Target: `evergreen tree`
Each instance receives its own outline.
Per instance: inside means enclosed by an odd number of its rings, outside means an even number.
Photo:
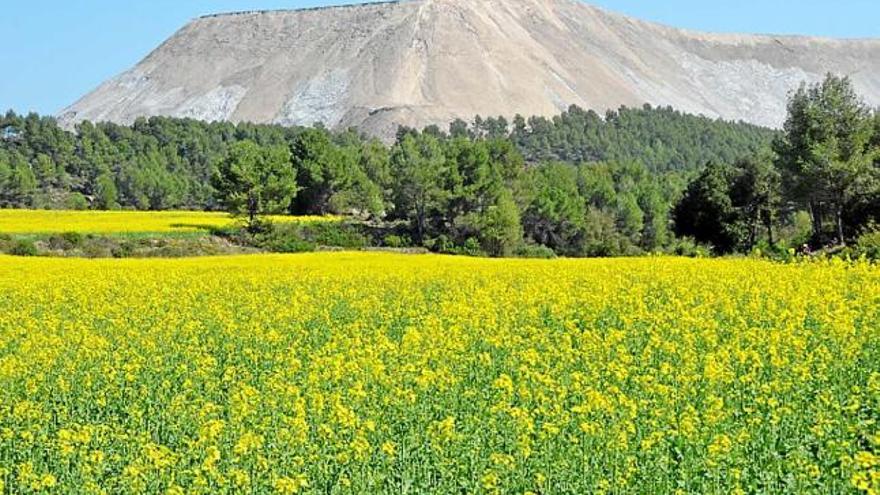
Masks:
[[[778,157],[777,165],[785,174],[789,196],[810,210],[815,240],[821,240],[828,220],[832,221],[834,235],[841,244],[846,238],[844,219],[846,205],[859,195],[867,194],[863,187],[872,170],[875,152],[870,145],[873,134],[870,112],[857,95],[849,79],[829,74],[823,82],[809,87],[803,85],[792,97],[788,106],[788,117],[784,126],[784,135],[773,144]]]
[[[287,211],[298,190],[295,173],[291,164],[290,153],[286,147],[280,146],[261,147],[252,141],[244,140],[230,146],[225,157],[220,161],[214,183],[222,202],[232,214],[246,215],[250,229],[258,227],[258,215],[283,213]]]
[[[108,173],[100,173],[95,180],[94,193],[94,205],[97,209],[106,210],[113,210],[119,208],[118,199],[118,190],[115,182],[112,176]]]
[[[673,214],[676,235],[683,237],[691,237],[701,243],[711,244],[719,254],[731,253],[739,247],[743,238],[742,226],[730,195],[730,186],[736,174],[732,166],[710,163],[705,169],[688,187],[682,199],[675,207]]]
[[[730,191],[733,203],[738,208],[747,233],[746,247],[751,248],[756,244],[759,236],[758,229],[763,228],[766,232],[767,240],[771,245],[775,244],[774,227],[777,220],[777,213],[781,206],[780,183],[780,176],[767,156],[759,156],[754,158],[739,161],[735,166],[737,174]]]
[[[527,179],[531,187],[529,204],[523,215],[523,226],[526,235],[536,243],[547,246],[561,254],[578,255],[581,249],[579,242],[585,224],[586,208],[585,203],[578,191],[578,172],[575,166],[559,162],[547,164],[531,170]]]
[[[443,186],[448,174],[445,156],[440,142],[435,136],[418,133],[405,133],[395,147],[391,156],[391,167],[394,175],[393,200],[396,217],[406,220],[410,223],[415,241],[421,245],[432,230],[433,220],[439,217],[446,210],[449,193]]]

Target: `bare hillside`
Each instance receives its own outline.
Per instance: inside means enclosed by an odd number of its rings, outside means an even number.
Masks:
[[[685,31],[621,16],[574,0],[417,0],[297,11],[254,12],[203,17],[188,24],[135,67],[104,84],[62,112],[60,118],[67,126],[81,120],[129,122],[140,116],[161,115],[202,119],[309,125],[319,121],[332,128],[354,126],[383,137],[392,135],[398,124],[420,127],[429,124],[444,124],[457,117],[469,120],[475,115],[553,115],[573,104],[603,112],[621,105],[669,105],[687,112],[778,127],[784,118],[786,95],[802,81],[816,81],[829,71],[850,76],[871,105],[880,105],[880,40],[841,40],[751,35],[719,35]]]

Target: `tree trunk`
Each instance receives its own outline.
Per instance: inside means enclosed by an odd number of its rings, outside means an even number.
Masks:
[[[753,249],[757,243],[758,234],[759,228],[759,222],[758,217],[754,215],[750,223],[749,230],[749,249]]]
[[[846,246],[846,241],[844,236],[843,213],[843,208],[838,207],[836,211],[836,215],[838,236],[839,242],[841,246]]]
[[[258,212],[256,196],[250,195],[248,197],[248,216],[249,220],[248,227],[253,228],[255,224],[255,220]]]
[[[425,224],[426,223],[425,216],[424,208],[417,206],[416,209],[416,228],[417,242],[420,246],[424,244],[424,240]]]
[[[813,230],[814,237],[818,240],[821,236],[821,215],[817,206],[814,201],[809,201],[809,213],[811,218]]]

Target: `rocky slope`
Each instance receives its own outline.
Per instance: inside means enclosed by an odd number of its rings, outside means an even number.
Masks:
[[[711,34],[686,31],[629,18],[573,0],[416,0],[293,11],[254,12],[208,16],[192,21],[132,69],[107,82],[58,115],[66,126],[82,120],[129,123],[139,116],[162,115],[202,119],[309,125],[319,121],[332,128],[355,126],[381,137],[391,136],[399,124],[420,127],[429,124],[445,124],[457,117],[469,120],[476,115],[553,115],[572,104],[601,111],[623,105],[670,105],[682,111],[776,127],[784,120],[786,95],[802,81],[816,81],[829,71],[850,76],[871,105],[880,105],[880,40],[840,40],[804,37]]]

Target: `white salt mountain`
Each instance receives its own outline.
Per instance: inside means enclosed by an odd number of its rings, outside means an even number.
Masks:
[[[880,39],[840,40],[809,37],[715,34],[686,31],[634,19],[572,0],[417,0],[304,10],[253,12],[208,16],[192,21],[135,67],[104,84],[62,112],[59,119],[67,126],[82,120],[130,123],[139,116],[165,116],[305,126],[320,122],[331,128],[355,127],[387,139],[400,124],[420,128],[430,124],[444,126],[456,117],[469,121],[475,116],[553,115],[573,104],[600,112],[621,106],[669,105],[686,112],[779,128],[784,119],[787,95],[803,81],[818,81],[828,72],[850,76],[869,104],[880,105]]]

